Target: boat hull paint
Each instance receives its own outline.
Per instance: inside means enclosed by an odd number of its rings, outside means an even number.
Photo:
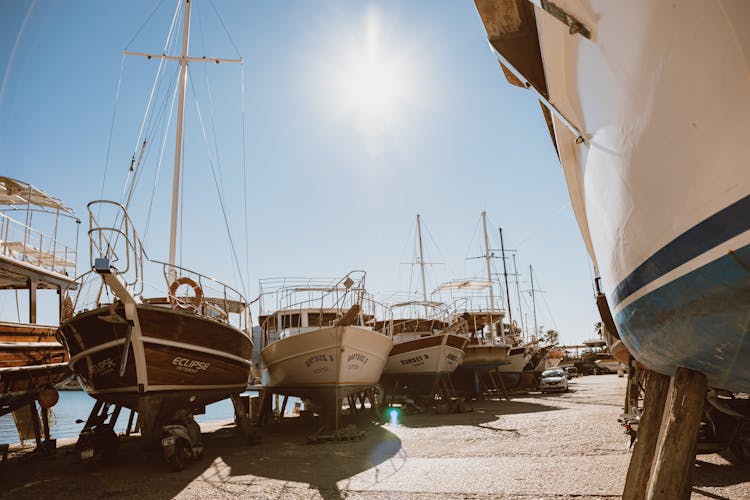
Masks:
[[[416,395],[431,395],[435,393],[439,382],[441,378],[454,372],[462,362],[464,357],[463,347],[467,344],[467,338],[447,333],[446,335],[433,335],[396,344],[390,354],[381,377],[381,384],[386,391],[390,390],[398,383],[398,391]]]
[[[459,366],[466,369],[483,368],[489,369],[496,368],[501,365],[509,363],[508,354],[511,348],[508,344],[497,344],[493,345],[485,344],[468,344],[464,350],[465,353],[463,363]]]
[[[373,387],[378,383],[393,343],[389,337],[369,329],[353,326],[335,326],[293,335],[273,342],[261,351],[262,368],[261,381],[264,388],[273,393],[302,397],[328,408],[337,400]]]
[[[450,377],[454,388],[458,393],[467,397],[475,397],[483,392],[483,387],[493,387],[496,371],[498,367],[509,363],[508,356],[511,346],[507,344],[488,345],[484,344],[468,344],[465,349],[464,361],[454,372]]]
[[[137,311],[141,332],[140,338],[134,337],[129,345],[123,376],[120,372],[127,334],[127,323],[111,321],[111,307],[105,307],[79,314],[63,324],[59,329],[71,358],[71,367],[89,394],[98,399],[138,411],[145,423],[146,433],[173,415],[177,410],[197,408],[218,401],[245,390],[250,372],[252,342],[248,336],[230,325],[166,307],[138,304]],[[113,310],[118,317],[125,318],[124,306],[120,305]]]
[[[676,366],[682,366],[708,374],[709,385],[737,392],[747,391],[750,386],[750,366],[747,362],[750,357],[750,283],[750,244],[695,270],[644,296],[625,307],[617,314],[616,320],[627,335],[622,339],[630,351],[643,363],[662,373],[672,374]]]
[[[649,368],[670,376],[681,365],[707,374],[708,385],[736,391],[750,391],[748,299],[750,276],[747,247],[750,243],[750,178],[747,160],[750,156],[750,37],[750,4],[743,2],[693,0],[675,4],[643,0],[632,2],[566,1],[565,11],[593,30],[592,40],[569,33],[569,27],[539,9],[534,8],[549,98],[587,139],[582,143],[557,117],[553,118],[555,137],[574,211],[587,246],[599,270],[623,342],[636,359]]]
[[[497,371],[501,373],[509,373],[520,374],[530,359],[532,354],[533,353],[529,349],[522,347],[513,347],[509,352],[507,357],[508,363],[498,367]]]

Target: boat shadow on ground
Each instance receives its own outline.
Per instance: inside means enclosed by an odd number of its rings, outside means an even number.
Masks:
[[[459,413],[436,413],[428,411],[421,413],[404,415],[399,418],[399,425],[409,428],[424,428],[444,426],[466,425],[481,427],[485,424],[495,421],[502,415],[508,415],[534,413],[557,410],[562,408],[551,404],[532,403],[523,401],[490,399],[486,400],[474,401],[465,403],[466,411]]]
[[[119,455],[110,462],[93,465],[80,464],[71,444],[59,447],[54,458],[28,457],[13,458],[10,462],[0,465],[0,481],[3,485],[3,496],[20,498],[57,499],[63,491],[66,498],[171,498],[183,493],[190,497],[217,498],[242,496],[262,498],[270,496],[285,497],[285,492],[306,497],[343,498],[347,481],[357,475],[357,485],[374,485],[399,471],[406,461],[399,437],[382,427],[374,425],[358,426],[366,435],[359,441],[333,442],[307,445],[307,436],[316,430],[315,425],[305,424],[295,418],[275,428],[270,426],[260,429],[261,441],[255,445],[238,436],[234,423],[227,424],[213,431],[203,433],[205,448],[202,459],[188,462],[184,470],[174,473],[164,461],[160,450],[145,450],[139,438],[122,439]]]
[[[750,475],[750,464],[738,461],[727,452],[720,454],[723,458],[734,461],[722,464],[712,463],[702,460],[699,455],[696,461],[693,477],[693,483],[694,487],[724,487],[747,482]],[[707,493],[700,492],[705,495]]]
[[[384,427],[358,420],[358,428],[366,433],[361,440],[308,444],[307,436],[316,431],[318,424],[305,423],[296,418],[287,418],[281,425],[262,428],[260,443],[234,452],[220,452],[209,469],[204,471],[202,480],[213,488],[211,494],[219,496],[236,494],[241,491],[245,494],[265,496],[269,491],[278,491],[279,482],[293,491],[306,497],[318,496],[328,499],[343,498],[347,483],[355,476],[366,473],[356,479],[359,485],[374,485],[399,471],[406,461],[399,438]],[[208,438],[209,447],[214,448],[213,441],[220,439],[220,433],[214,439]],[[355,421],[344,418],[344,425]],[[238,484],[242,484],[242,490],[237,489]]]

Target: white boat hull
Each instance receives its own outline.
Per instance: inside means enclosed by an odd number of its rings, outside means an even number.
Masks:
[[[621,338],[636,359],[649,368],[671,376],[679,365],[706,373],[709,385],[736,391],[750,391],[750,348],[747,312],[750,301],[750,175],[748,167],[750,149],[750,3],[732,0],[667,2],[643,0],[625,2],[566,0],[558,6],[589,29],[592,37],[571,33],[569,26],[542,9],[533,8],[541,51],[543,90],[560,113],[552,118],[555,138],[571,200],[583,238],[599,271]],[[482,14],[489,32],[496,31],[500,21],[489,8]]]
[[[369,329],[353,326],[335,326],[301,333],[278,340],[270,344],[261,351],[262,369],[261,380],[264,387],[274,393],[308,398],[322,405],[326,405],[339,399],[367,389],[378,383],[393,343],[389,337]]]

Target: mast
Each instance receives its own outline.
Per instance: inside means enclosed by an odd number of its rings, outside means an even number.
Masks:
[[[532,305],[533,309],[534,327],[534,336],[538,336],[538,330],[536,310],[535,303],[535,293],[533,277],[533,269],[531,265],[529,267],[530,271],[531,289]]]
[[[423,291],[423,300],[424,304],[425,314],[428,315],[427,296],[426,282],[424,265],[425,267],[423,252],[423,248],[421,228],[420,215],[416,214],[419,246],[419,261],[421,274],[421,278]],[[427,319],[427,316],[424,318]]]
[[[512,309],[511,309],[509,288],[508,281],[507,268],[505,258],[505,254],[502,229],[503,228],[499,227],[499,232],[501,248],[501,256],[503,264],[503,271],[506,293],[507,302],[508,310],[509,324],[509,328],[511,335],[512,340],[515,336],[513,330]]]
[[[176,272],[174,268],[176,257],[177,230],[179,207],[180,174],[183,148],[183,133],[187,70],[188,62],[187,58],[189,42],[190,12],[191,5],[190,0],[185,0],[185,4],[183,28],[182,49],[179,59],[180,68],[179,79],[179,91],[178,112],[176,130],[173,177],[171,212],[170,239],[169,254],[170,276],[173,280]]]
[[[493,344],[496,342],[496,333],[494,329],[494,323],[492,317],[492,311],[494,308],[494,297],[493,282],[491,272],[491,258],[489,248],[489,243],[486,219],[486,213],[484,210],[481,214],[483,223],[484,238],[485,246],[485,255],[484,255],[486,262],[487,277],[489,285],[490,303],[489,312],[490,310],[490,339]]]
[[[176,124],[171,213],[169,257],[169,273],[170,279],[174,279],[176,272],[174,267],[176,259],[177,241],[177,229],[180,205],[180,186],[183,144],[184,114],[185,108],[188,62],[214,63],[218,64],[223,62],[242,63],[242,59],[233,59],[210,57],[188,57],[190,22],[191,0],[184,0],[184,16],[181,53],[178,57],[163,53],[159,54],[151,54],[124,50],[123,54],[144,57],[151,60],[170,60],[179,62],[180,66],[179,79],[179,91],[178,112]],[[144,140],[141,152],[141,157],[145,149],[146,141]]]
[[[517,294],[517,299],[522,330],[523,334],[527,337],[527,333],[526,328],[524,321],[524,314],[522,310],[522,305],[520,292],[520,288],[518,278],[518,272],[517,268],[515,255],[512,255],[513,265],[513,269],[515,280],[515,286]]]

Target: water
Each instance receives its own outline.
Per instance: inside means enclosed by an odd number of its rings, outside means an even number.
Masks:
[[[77,424],[76,419],[86,420],[93,407],[95,400],[84,391],[59,391],[60,399],[53,409],[54,414],[50,421],[50,429],[51,437],[59,439],[64,438],[77,437],[83,427],[83,423]],[[230,420],[234,420],[234,412],[231,400],[227,399],[207,406],[205,415],[196,415],[195,419],[198,423]],[[19,442],[18,434],[11,413],[0,417],[0,443],[15,443]],[[129,416],[129,410],[123,409],[118,419],[115,429],[119,432],[124,432]]]

